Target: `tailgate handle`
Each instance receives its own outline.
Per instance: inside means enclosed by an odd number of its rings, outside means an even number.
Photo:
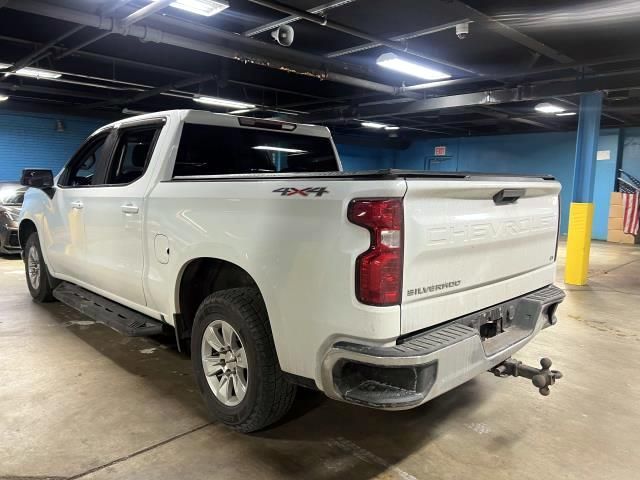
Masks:
[[[499,205],[515,203],[519,198],[525,195],[526,191],[525,189],[504,189],[494,195],[493,199],[495,204]]]

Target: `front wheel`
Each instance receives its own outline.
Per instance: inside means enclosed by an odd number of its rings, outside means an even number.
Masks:
[[[279,420],[290,408],[295,397],[296,387],[285,380],[279,365],[264,303],[260,294],[255,288],[235,288],[214,293],[207,297],[200,306],[195,317],[191,342],[192,361],[198,385],[211,416],[238,431],[246,433],[259,430]]]
[[[52,293],[58,282],[50,276],[43,257],[37,233],[33,232],[28,238],[24,250],[24,258],[27,284],[31,295],[36,302],[40,303],[51,302],[55,300]]]

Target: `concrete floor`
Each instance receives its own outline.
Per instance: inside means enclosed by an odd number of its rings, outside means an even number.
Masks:
[[[320,394],[303,390],[292,413],[275,428],[250,436],[233,433],[221,425],[208,423],[192,378],[189,360],[176,352],[169,341],[125,338],[107,328],[87,320],[61,304],[37,305],[30,300],[20,260],[0,257],[0,479],[26,478],[157,479],[269,478],[314,479],[531,479],[640,478],[640,247],[595,243],[593,247],[590,286],[566,288],[568,296],[559,311],[560,323],[542,333],[517,356],[531,363],[548,354],[565,376],[545,399],[524,379],[498,379],[487,373],[419,408],[401,413],[379,412],[327,400]]]

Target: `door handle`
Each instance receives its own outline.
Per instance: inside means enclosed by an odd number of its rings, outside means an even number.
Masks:
[[[135,205],[131,204],[126,204],[121,206],[121,209],[123,213],[130,214],[137,214],[139,211],[139,207]]]
[[[82,209],[83,207],[83,202],[79,201],[75,201],[71,202],[71,207],[74,209]]]

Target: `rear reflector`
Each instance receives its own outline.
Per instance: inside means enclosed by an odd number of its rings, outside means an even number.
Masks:
[[[376,198],[372,199],[358,199],[351,201],[348,210],[348,218],[350,222],[369,230],[371,237],[369,249],[360,255],[356,261],[356,295],[359,301],[368,305],[383,306],[396,305],[401,302],[403,262],[403,206],[401,198]]]

